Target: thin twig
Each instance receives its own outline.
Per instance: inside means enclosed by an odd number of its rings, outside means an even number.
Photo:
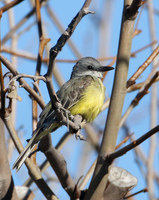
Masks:
[[[144,192],[148,192],[148,189],[146,188],[143,189],[137,192],[130,195],[124,197],[124,199],[127,199],[136,195],[143,192],[146,193]]]
[[[1,11],[2,9],[3,14],[5,12],[16,5],[22,2],[24,0],[15,0],[7,4],[0,8]]]
[[[141,161],[137,161],[139,162],[136,163],[141,165],[141,162],[142,161],[142,163],[143,161],[144,167],[142,164],[142,167],[141,171],[144,177],[145,177],[145,175],[147,172],[144,174],[143,169],[142,171],[143,167],[145,169],[146,164],[147,166],[147,159],[144,151],[141,146],[138,146],[133,149],[136,155],[136,157],[137,157],[141,160]],[[158,176],[157,171],[153,168],[152,172],[153,170],[153,177],[157,182],[159,184]],[[132,142],[136,140],[135,136],[133,134],[130,138],[131,143]],[[139,168],[141,168],[140,165]],[[126,128],[127,130],[127,127]],[[128,134],[129,136],[129,133]]]
[[[131,53],[131,57],[135,57],[137,53],[138,53],[153,45],[154,44],[156,44],[158,42],[156,41],[153,42],[141,48],[136,51]],[[109,57],[113,59],[112,60],[108,65],[109,66],[114,66],[112,65],[116,62],[117,56],[113,56],[115,57]],[[108,72],[105,72],[102,81],[104,79],[107,73]],[[104,60],[104,58],[102,59],[103,58],[99,59],[97,60]]]
[[[122,145],[128,141],[129,139],[133,134],[134,133],[131,134],[126,137],[117,145],[115,149],[117,149]]]
[[[29,75],[23,73],[19,74],[13,77],[7,84],[4,89],[5,91],[9,85],[15,80],[18,80],[20,78],[30,78],[35,82],[38,80],[44,80],[42,81],[46,82],[46,78],[43,76],[39,76]]]
[[[144,7],[145,3],[141,8],[140,12],[138,16],[136,24],[134,30],[137,30],[138,28],[138,27],[141,17]]]
[[[17,56],[23,58],[31,60],[33,60],[37,61],[37,57],[32,55],[31,53],[17,49],[13,51],[13,50],[8,47],[3,46],[1,50],[1,52],[3,52]],[[158,42],[156,41],[155,41],[151,43],[131,53],[131,57],[136,57],[136,54],[155,44]],[[55,63],[75,63],[79,60],[75,59],[56,59]],[[113,60],[116,59],[116,56],[109,56],[111,57],[107,57],[95,58],[99,61],[112,60],[112,61],[110,62],[114,62]],[[42,62],[47,63],[49,60],[49,58],[45,57],[46,58],[42,58]],[[109,65],[109,66],[114,64],[115,63],[111,63],[107,65]]]
[[[12,36],[24,23],[28,21],[28,20],[35,12],[35,6],[28,14],[23,17],[23,19],[22,19],[10,30],[9,31],[4,37],[2,40],[2,42],[1,42],[3,46]],[[43,5],[43,3],[47,0],[41,0],[40,3],[42,7]]]
[[[148,92],[148,90],[151,86],[156,80],[159,76],[159,71],[157,71],[155,75],[151,78],[152,79],[148,81],[145,86],[142,90],[143,91],[139,91],[139,92],[136,96],[132,101],[128,108],[122,117],[121,121],[120,122],[120,127],[121,127],[127,118],[128,116],[135,106],[137,106],[139,102]]]
[[[50,19],[54,22],[57,28],[59,29],[60,33],[63,33],[65,30],[58,18],[56,16],[54,12],[50,6],[48,5],[50,4],[46,4],[45,9],[46,7],[47,14],[48,14]],[[81,54],[75,45],[72,39],[70,38],[67,43],[68,43],[68,44],[71,48],[73,54],[79,59],[83,56]],[[57,60],[56,61],[57,63]],[[77,63],[77,60],[76,61]]]
[[[125,154],[132,149],[142,143],[149,138],[154,134],[158,132],[159,130],[159,125],[155,127],[143,135],[139,138],[128,145],[117,151],[113,153],[112,153],[108,156],[110,160],[113,160]]]
[[[34,98],[35,98],[38,103],[42,109],[43,107],[44,109],[45,104],[42,98],[35,92],[23,78],[21,78],[20,77],[19,82],[21,86],[22,87]],[[19,75],[19,73],[9,61],[7,58],[5,58],[1,53],[0,55],[0,59],[3,64],[8,68],[11,73],[15,76]]]
[[[143,88],[143,86],[145,83],[146,82],[143,82],[130,86],[127,90],[128,93],[131,92],[138,90],[141,90],[139,89]],[[153,82],[155,82],[159,81],[159,77],[157,77],[155,81]],[[159,63],[158,64],[159,66]]]
[[[67,125],[68,121],[64,116],[61,110],[62,108],[62,106],[55,92],[52,81],[53,67],[54,69],[55,59],[56,57],[66,43],[67,41],[73,33],[76,27],[83,17],[88,14],[93,13],[92,11],[89,11],[89,7],[88,7],[91,1],[92,0],[86,0],[82,8],[81,9],[73,19],[66,30],[65,31],[60,37],[58,40],[56,45],[50,49],[49,63],[48,70],[45,76],[47,81],[46,82],[48,90],[52,105],[52,108],[54,108],[58,119],[60,119],[57,121],[62,121],[62,125],[63,124]],[[73,130],[77,130],[77,134],[80,127],[78,124],[77,126],[69,120],[69,122],[70,128],[73,124]]]
[[[159,45],[147,59],[138,69],[131,77],[127,82],[127,88],[134,84],[136,79],[137,79],[141,74],[150,64],[159,53]]]
[[[153,42],[147,45],[146,45],[143,47],[131,53],[132,58],[133,57],[136,57],[136,54],[148,48],[149,47],[150,47],[155,44],[157,43],[157,41],[153,41]]]
[[[38,28],[39,40],[39,45],[37,61],[36,67],[35,76],[39,76],[40,75],[42,60],[44,49],[44,48],[49,41],[50,41],[49,39],[45,39],[43,36],[42,26],[41,19],[40,4],[40,0],[35,0],[36,15],[36,19]],[[35,99],[32,99],[32,131],[33,131],[37,128],[38,116],[38,108],[37,103]],[[34,153],[31,157],[31,159],[35,165],[36,163],[36,153]],[[37,83],[36,88],[34,84],[34,90],[37,91],[36,89],[39,85],[39,80],[38,82],[37,80],[36,85]],[[37,148],[37,144],[36,144],[33,150],[34,152]]]

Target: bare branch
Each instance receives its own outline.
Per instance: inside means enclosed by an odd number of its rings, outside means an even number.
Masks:
[[[36,98],[36,100],[41,107],[44,108],[45,104],[40,96],[31,88],[23,78],[21,78],[20,77],[19,82],[22,88],[23,87],[35,100]],[[14,67],[8,60],[9,59],[6,59],[1,53],[0,55],[0,59],[3,64],[9,69],[11,73],[15,76],[19,75],[19,73]]]
[[[65,136],[63,136],[55,147],[59,152],[67,142],[72,136],[73,135],[67,132],[67,133],[63,135]],[[40,170],[42,174],[50,165],[47,159],[40,165]],[[31,178],[28,178],[24,184],[24,186],[30,187],[32,183],[33,182]]]
[[[122,117],[121,121],[120,122],[120,127],[122,126],[128,116],[135,106],[137,106],[139,102],[148,92],[148,90],[151,86],[156,80],[159,76],[159,71],[156,72],[156,73],[151,79],[147,81],[145,87],[140,91],[139,92],[136,96],[132,101],[130,105]]]
[[[117,61],[116,68],[114,83],[110,104],[108,115],[106,123],[102,142],[95,171],[89,188],[84,200],[92,200],[101,199],[106,185],[107,185],[107,180],[108,168],[112,162],[104,162],[106,156],[115,150],[116,142],[119,126],[122,110],[123,105],[126,92],[126,85],[127,77],[129,62],[131,51],[131,45],[133,36],[133,32],[134,22],[137,14],[138,6],[137,4],[133,5],[136,1],[125,0],[124,5],[123,17],[122,21],[120,37],[120,41],[118,51]],[[133,8],[136,6],[136,9]],[[127,5],[130,4],[130,6]]]
[[[24,0],[15,0],[11,2],[0,8],[0,12],[1,11],[4,13],[5,12],[16,5],[22,2]]]
[[[52,200],[58,200],[58,199],[54,194],[46,183],[41,175],[38,170],[37,166],[33,165],[33,164],[29,158],[27,158],[26,161],[26,165],[29,171],[29,173],[32,178],[42,192],[44,194],[47,199]],[[4,117],[3,115],[2,118],[11,137],[18,151],[19,152],[23,151],[23,147],[19,138],[20,137],[18,137],[11,120],[10,118],[10,114],[8,113],[6,113]]]
[[[155,161],[156,148],[157,144],[157,136],[155,135],[153,135],[150,139],[148,156],[147,169],[147,178],[146,176],[147,185],[149,192],[148,194],[150,199],[155,199],[155,186],[153,173],[153,169]],[[158,123],[157,121],[157,117],[158,111],[157,113],[158,103],[158,97],[157,84],[153,84],[151,88],[151,94],[150,113],[150,128],[153,128]],[[156,33],[157,27],[155,27],[155,16],[153,10],[154,6],[152,1],[148,0],[147,3],[148,9],[148,13],[149,29],[151,41],[153,41],[157,39],[157,37]],[[153,60],[152,65],[152,71],[156,71],[156,66],[159,61],[159,57],[157,57]],[[156,46],[155,44],[152,46],[152,50],[155,50]]]
[[[130,195],[125,196],[124,199],[129,199],[129,198],[134,196],[140,193],[145,192],[143,193],[148,192],[148,189],[146,188],[143,189],[137,192]]]
[[[159,125],[155,127],[146,133],[138,139],[134,141],[128,145],[117,151],[113,153],[112,153],[108,156],[110,160],[113,160],[123,155],[129,151],[143,142],[147,139],[151,137],[151,136],[159,131]]]
[[[27,21],[35,12],[35,7],[25,16],[24,17],[24,18],[19,21],[10,31],[9,29],[8,35],[7,33],[3,39],[2,39],[1,43],[2,45],[6,43],[18,29],[26,22],[27,22]],[[42,6],[43,4],[43,3],[47,0],[41,0],[40,2]]]
[[[45,6],[45,7],[47,11],[47,13],[52,20],[56,25],[60,32],[61,33],[63,33],[65,29],[64,28],[59,20],[56,16],[55,14],[48,4]],[[75,55],[79,60],[82,56],[81,54],[75,45],[71,38],[67,41],[68,44],[71,48],[73,54],[75,54]],[[57,63],[57,58],[56,61]],[[77,62],[76,60],[75,62]]]
[[[131,85],[135,83],[135,81],[141,74],[150,64],[159,53],[159,45],[148,58],[138,69],[131,77],[127,82],[127,88],[131,86]]]
[[[126,8],[125,13],[128,17],[128,18],[133,20],[133,19],[137,17],[138,11],[141,6],[146,2],[142,0],[133,0],[131,5]]]
[[[17,192],[16,191],[13,178],[11,172],[7,155],[7,150],[5,138],[4,124],[1,118],[0,119],[0,126],[1,130],[0,139],[0,152],[1,150],[0,160],[1,164],[0,177],[0,196],[1,199],[5,199],[18,200]]]
[[[84,16],[90,13],[92,13],[89,9],[88,7],[91,1],[92,0],[86,0],[83,6],[68,26],[68,27],[58,40],[56,45],[50,49],[49,64],[47,74],[45,75],[46,79],[46,82],[52,105],[52,108],[54,108],[59,122],[67,126],[67,124],[69,124],[70,127],[78,133],[79,129],[80,129],[80,125],[78,124],[72,123],[69,119],[69,123],[68,123],[68,119],[63,115],[62,110],[66,110],[64,109],[63,109],[61,104],[56,94],[53,86],[52,79],[53,70],[55,62],[55,59],[58,54],[62,49],[62,48],[73,33],[76,27],[81,20]],[[72,116],[71,118],[73,119],[74,117]],[[80,136],[79,134],[76,136]],[[78,120],[76,120],[76,121],[80,121]],[[75,119],[74,121],[75,123]]]
[[[19,74],[13,77],[7,84],[4,89],[5,91],[6,89],[14,80],[18,80],[20,78],[30,78],[34,81],[36,82],[38,80],[44,80],[42,81],[46,82],[46,78],[43,76],[39,76],[29,75],[21,73],[22,74]]]
[[[56,108],[56,106],[55,102],[57,102],[57,97],[54,90],[52,82],[53,67],[54,65],[55,59],[58,54],[62,49],[62,48],[66,43],[67,41],[73,33],[76,27],[83,17],[88,14],[93,12],[90,12],[88,8],[88,7],[91,1],[90,0],[86,0],[82,8],[81,9],[68,26],[68,27],[58,40],[56,45],[52,48],[50,50],[49,63],[48,70],[46,76],[47,81],[47,85],[49,93],[53,108]]]
[[[51,39],[45,39],[43,35],[42,24],[41,19],[40,4],[40,0],[35,0],[36,16],[38,29],[39,37],[39,45],[37,61],[36,69],[35,74],[37,76],[41,75],[40,74],[42,62],[42,60],[44,49],[46,45],[50,40]],[[37,126],[38,118],[38,110],[37,101],[34,99],[32,99],[32,129],[33,131],[36,130]],[[35,165],[36,163],[36,153],[34,153],[31,157],[31,159]],[[34,89],[36,92],[39,85],[39,81],[36,81],[36,87],[34,83]],[[36,144],[33,150],[33,151],[37,149],[37,145]]]
[[[59,180],[62,185],[63,189],[64,188],[71,198],[75,197],[75,189],[76,185],[70,175],[67,169],[67,164],[62,154],[52,146],[51,137],[50,133],[49,135],[45,136],[43,140],[39,143],[39,147],[42,152],[44,153],[47,158],[47,159],[50,163],[50,164],[54,170]],[[78,188],[78,192],[80,193],[80,191]]]

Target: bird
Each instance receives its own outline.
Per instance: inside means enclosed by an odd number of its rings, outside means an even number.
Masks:
[[[64,109],[66,109],[73,115],[79,115],[82,117],[82,121],[84,121],[87,123],[91,123],[97,116],[100,112],[104,102],[105,94],[105,87],[100,79],[103,77],[103,72],[111,70],[115,68],[108,66],[102,66],[98,60],[92,57],[84,57],[77,61],[73,68],[70,79],[58,90],[56,94],[62,105]],[[58,122],[57,117],[55,111],[52,107],[51,100],[44,108],[39,117],[39,121],[37,124],[37,129],[33,132],[32,137],[13,165],[13,169],[19,170],[26,159],[31,153],[34,147],[34,145],[38,143],[41,139],[43,137],[49,133],[53,132],[61,126]]]

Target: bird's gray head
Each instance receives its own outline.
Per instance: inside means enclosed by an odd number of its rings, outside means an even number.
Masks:
[[[81,59],[74,65],[73,70],[71,76],[71,78],[74,78],[75,77],[89,75],[94,76],[100,78],[104,77],[103,76],[103,73],[106,71],[114,69],[113,67],[105,66],[101,66],[101,63],[100,65],[99,61],[92,57],[86,57]]]

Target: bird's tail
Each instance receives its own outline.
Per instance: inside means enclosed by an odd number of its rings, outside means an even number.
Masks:
[[[12,168],[12,169],[16,169],[18,171],[21,167],[23,163],[24,163],[26,159],[30,154],[32,150],[34,147],[34,145],[38,142],[35,142],[35,139],[39,131],[37,130],[33,135],[31,139],[30,139],[28,143],[24,149],[20,154],[16,161],[15,162]]]

